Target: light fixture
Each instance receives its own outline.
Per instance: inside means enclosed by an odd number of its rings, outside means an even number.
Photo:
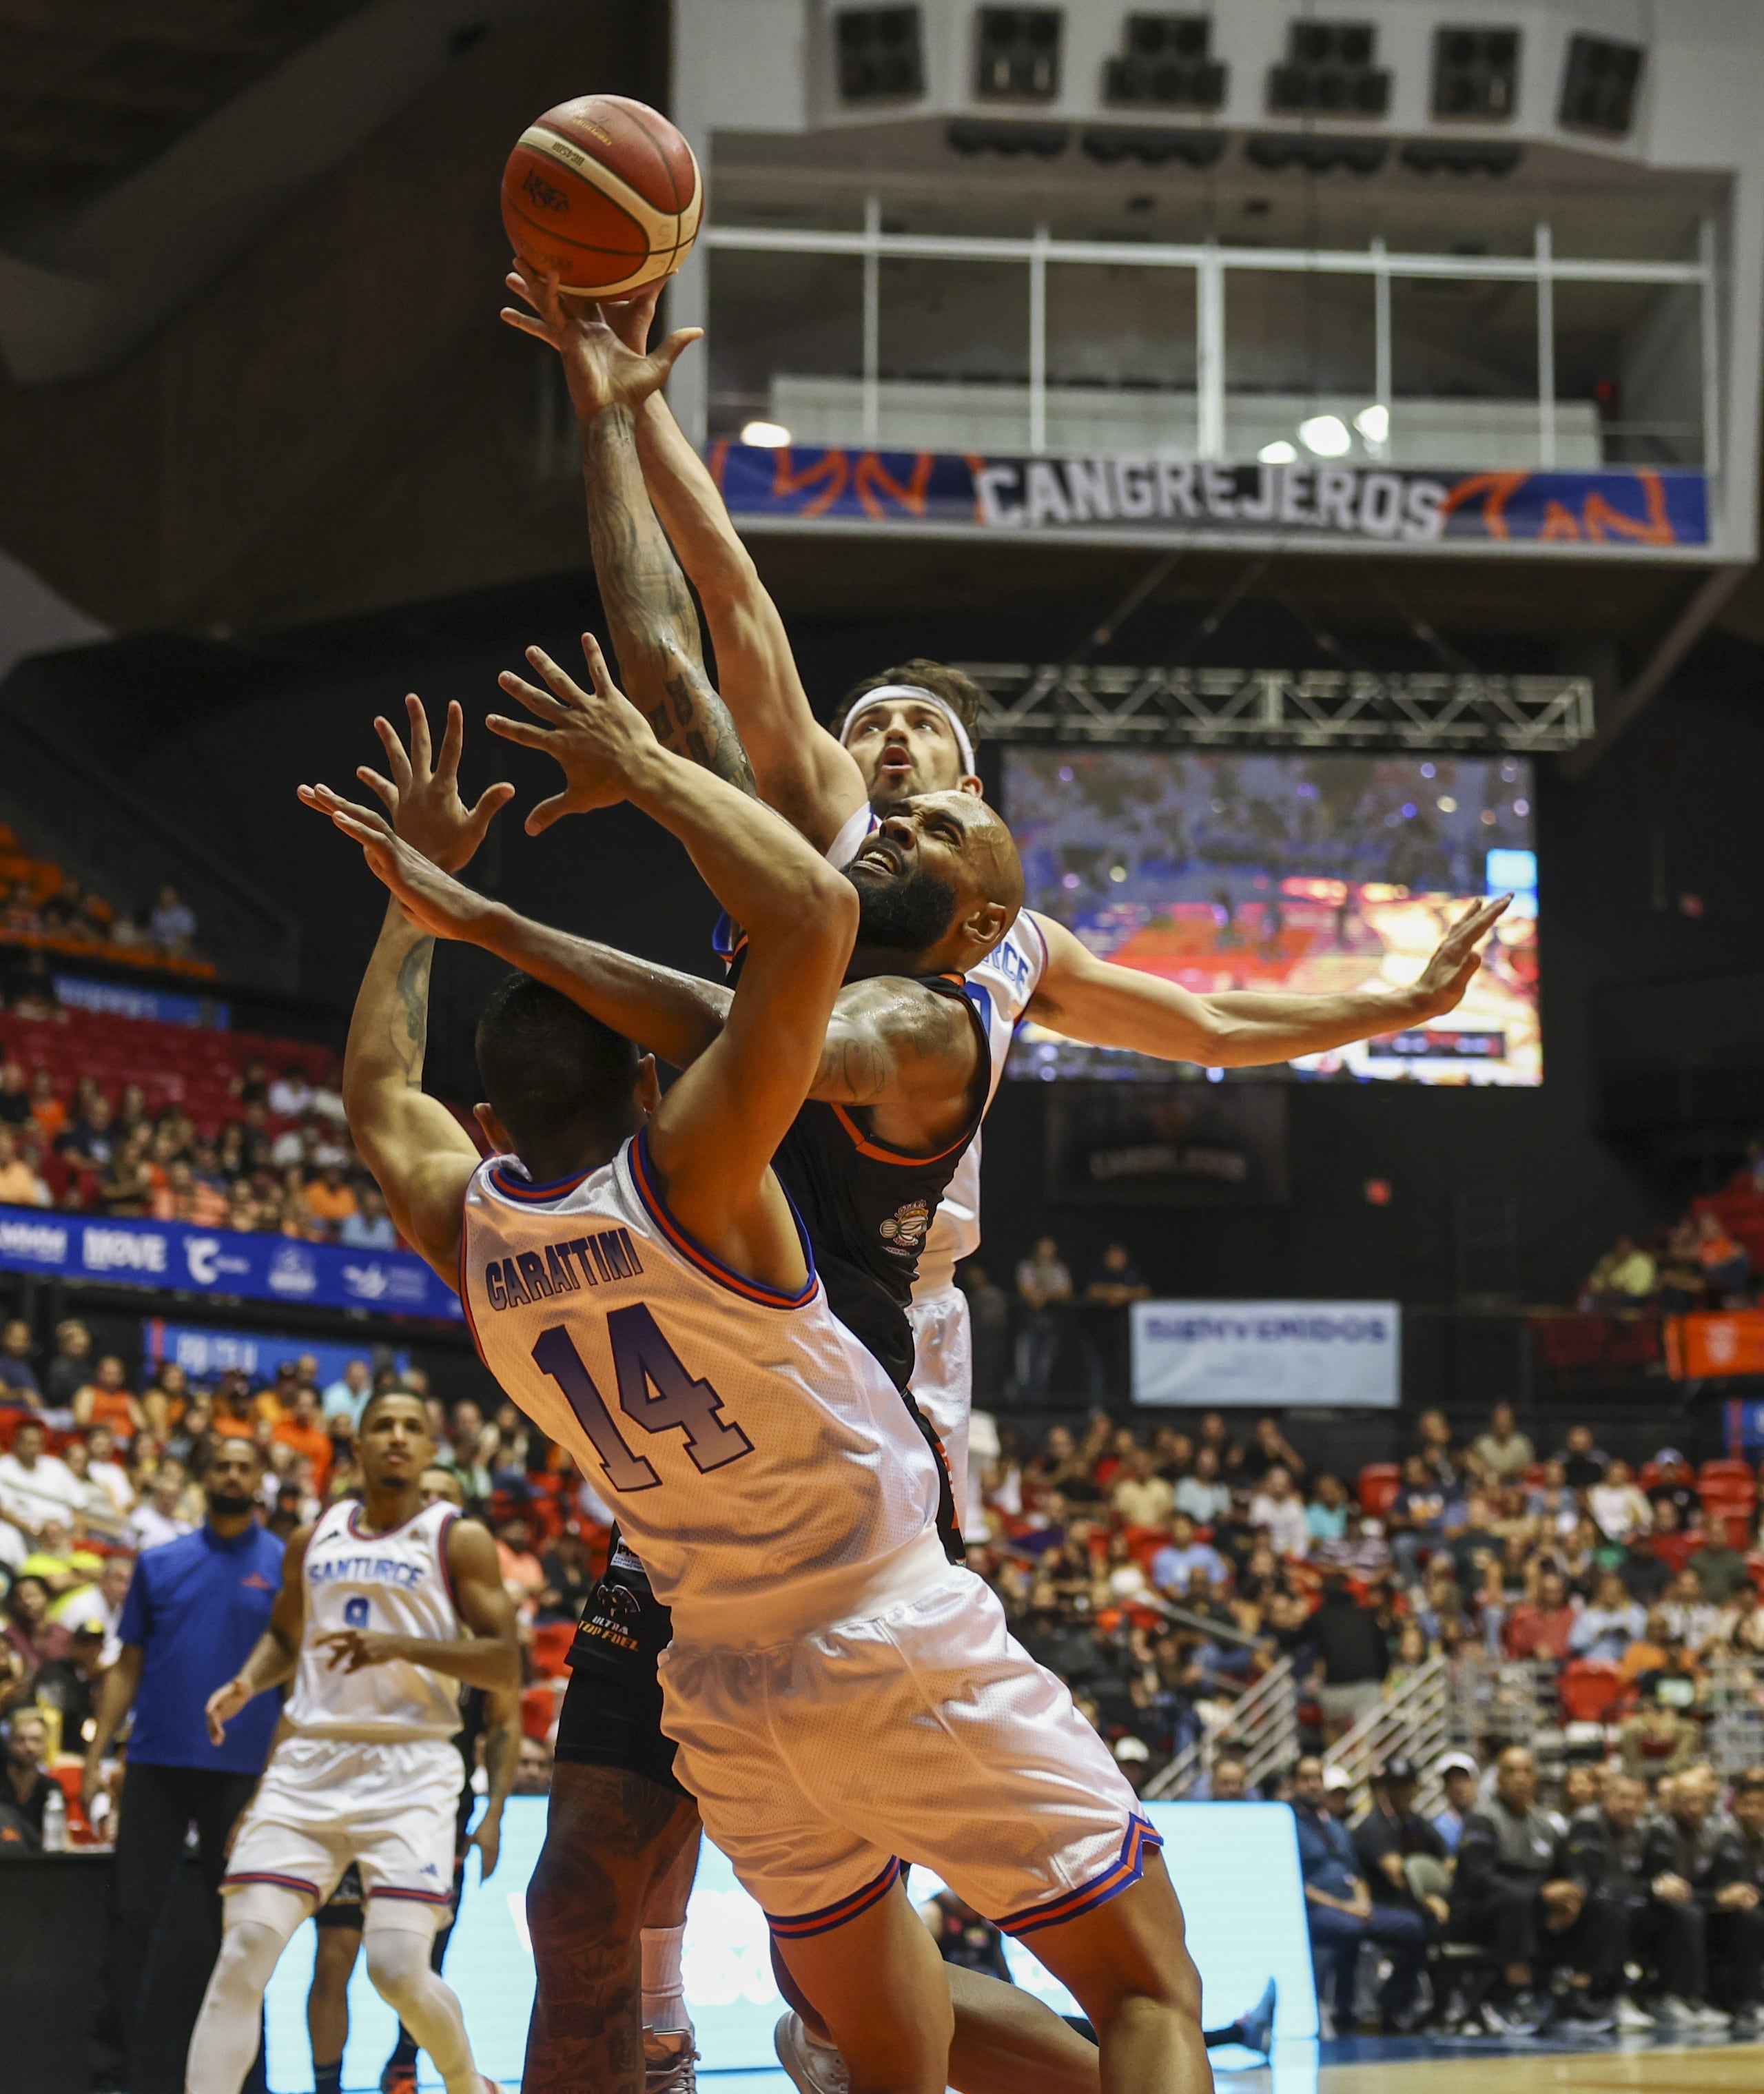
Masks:
[[[1325,413],[1309,418],[1299,425],[1298,436],[1307,448],[1318,456],[1331,458],[1343,456],[1351,449],[1352,439],[1346,424],[1337,415]]]
[[[1384,403],[1374,402],[1362,409],[1353,417],[1353,426],[1369,443],[1382,445],[1388,441],[1389,433],[1389,411]]]
[[[1297,461],[1297,453],[1295,445],[1284,439],[1276,439],[1263,445],[1258,453],[1258,461],[1267,464],[1288,464]]]
[[[786,426],[763,419],[754,419],[745,424],[741,432],[741,441],[745,445],[760,448],[786,448],[792,443],[792,432]]]

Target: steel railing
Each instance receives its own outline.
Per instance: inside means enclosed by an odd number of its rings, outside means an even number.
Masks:
[[[1283,1658],[1237,1699],[1222,1723],[1205,1727],[1200,1736],[1181,1750],[1142,1792],[1149,1800],[1178,1800],[1189,1793],[1222,1751],[1227,1749],[1245,1761],[1251,1788],[1271,1774],[1290,1766],[1297,1752],[1297,1691],[1291,1660]]]

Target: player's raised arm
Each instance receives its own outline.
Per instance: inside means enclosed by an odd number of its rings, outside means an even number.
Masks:
[[[593,564],[621,680],[630,700],[643,712],[658,741],[751,793],[754,779],[740,735],[705,671],[696,607],[645,488],[637,448],[635,419],[697,330],[679,330],[650,354],[626,347],[592,302],[563,298],[555,279],[531,280],[517,271],[506,280],[532,311],[504,310],[504,319],[557,349],[578,421]]]
[[[434,939],[393,899],[358,994],[345,1050],[343,1092],[350,1131],[402,1235],[450,1285],[456,1283],[461,1201],[480,1156],[468,1134],[445,1107],[421,1089]],[[458,870],[473,855],[495,814],[513,794],[511,785],[494,784],[469,809],[457,793],[463,715],[450,703],[439,759],[432,759],[427,716],[415,695],[406,699],[411,741],[408,753],[388,721],[376,719],[391,776],[363,768],[358,773],[391,810],[393,828],[415,849],[448,871]],[[304,785],[299,795],[306,804],[334,818],[337,796]]]
[[[1218,1067],[1264,1066],[1414,1026],[1455,1009],[1481,964],[1476,947],[1506,908],[1511,897],[1501,896],[1475,904],[1450,928],[1414,984],[1319,995],[1242,990],[1200,996],[1154,975],[1097,958],[1067,928],[1038,914],[1031,919],[1047,942],[1048,964],[1027,1013],[1037,1023],[1088,1045],[1133,1049],[1147,1055]]]
[[[493,732],[554,754],[565,771],[566,789],[532,811],[527,826],[536,832],[562,815],[628,799],[680,837],[718,901],[747,928],[748,960],[720,1036],[675,1084],[650,1123],[650,1154],[679,1224],[740,1272],[795,1291],[806,1272],[793,1219],[769,1162],[805,1098],[820,1062],[828,1023],[858,927],[858,894],[777,814],[660,746],[637,711],[613,684],[592,636],[584,639],[594,689],[589,696],[537,649],[528,654],[549,689],[506,674],[502,684],[545,724],[492,718]]]

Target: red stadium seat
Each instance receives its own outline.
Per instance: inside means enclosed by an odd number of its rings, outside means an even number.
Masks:
[[[1602,1662],[1581,1659],[1571,1662],[1560,1677],[1559,1691],[1564,1716],[1575,1722],[1601,1722],[1626,1691],[1618,1668]]]
[[[1737,1496],[1742,1493],[1749,1498],[1756,1497],[1757,1478],[1749,1464],[1740,1459],[1719,1459],[1704,1462],[1697,1475],[1699,1489],[1706,1492],[1712,1488],[1722,1488]]]
[[[1393,1502],[1401,1486],[1401,1471],[1397,1464],[1379,1463],[1363,1466],[1358,1481],[1357,1493],[1362,1512],[1368,1517],[1382,1517]]]
[[[532,1650],[535,1669],[550,1679],[560,1676],[567,1670],[567,1657],[575,1639],[576,1626],[572,1621],[541,1623],[535,1627]]]

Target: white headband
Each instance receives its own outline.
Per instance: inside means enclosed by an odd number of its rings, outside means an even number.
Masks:
[[[866,693],[850,710],[841,731],[841,745],[849,745],[855,725],[863,715],[878,705],[905,697],[928,705],[944,716],[954,736],[962,762],[964,775],[975,775],[974,751],[968,732],[958,713],[945,700],[922,686],[890,684]]]

